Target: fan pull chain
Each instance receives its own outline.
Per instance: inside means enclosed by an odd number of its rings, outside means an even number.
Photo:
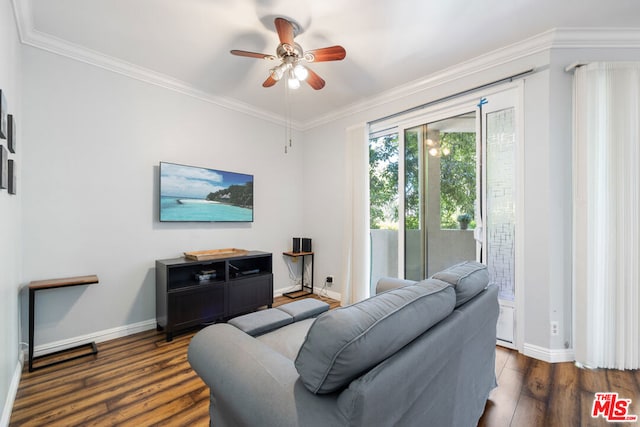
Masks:
[[[285,140],[284,151],[286,155],[291,147],[292,149],[292,130],[291,107],[290,90],[286,84],[285,86],[285,112],[286,116],[285,121]],[[288,141],[288,146],[286,145]]]

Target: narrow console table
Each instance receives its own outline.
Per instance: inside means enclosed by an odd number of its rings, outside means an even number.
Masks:
[[[314,284],[314,252],[283,252],[283,255],[291,258],[296,260],[300,257],[302,261],[301,270],[301,289],[291,292],[283,293],[283,296],[293,299],[302,297],[313,294]],[[310,285],[305,285],[304,279],[305,275],[305,260],[309,255],[311,264],[311,274]]]
[[[65,287],[93,284],[99,283],[97,275],[89,275],[87,276],[81,276],[65,278],[45,280],[33,281],[28,285],[29,291],[29,347],[28,368],[29,372],[68,361],[74,360],[78,358],[97,354],[98,350],[95,342],[88,343],[69,348],[42,356],[34,357],[34,340],[35,318],[35,291]],[[45,356],[49,356],[76,349],[90,346],[90,352],[77,355],[71,357],[35,367],[32,365],[35,360]]]

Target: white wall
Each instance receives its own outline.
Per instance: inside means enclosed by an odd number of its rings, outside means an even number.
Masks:
[[[20,177],[18,177],[17,195],[9,195],[6,189],[0,191],[0,264],[0,426],[8,423],[9,412],[17,386],[20,373],[19,354],[19,330],[18,293],[21,276],[21,230],[20,203],[22,191]],[[9,153],[9,158],[14,159],[16,163],[18,174],[24,166],[22,162],[23,145],[22,136],[23,117],[21,111],[22,94],[20,88],[20,49],[15,21],[11,2],[3,0],[0,4],[0,86],[6,98],[8,111],[15,116],[17,133],[15,154]],[[0,145],[7,147],[7,140],[0,140]]]
[[[38,292],[36,306],[36,347],[155,319],[155,281],[154,260],[180,256],[184,251],[232,247],[274,252],[273,266],[276,288],[289,287],[289,274],[281,253],[290,249],[291,236],[302,234],[302,214],[299,209],[302,189],[301,183],[290,177],[302,175],[301,149],[296,143],[289,154],[284,154],[284,131],[280,126],[197,99],[77,61],[24,46],[24,105],[27,112],[23,121],[23,175],[21,192],[23,199],[23,281],[90,274],[98,274],[100,284]],[[255,181],[255,220],[252,224],[162,223],[158,222],[158,165],[160,160],[253,174]]]

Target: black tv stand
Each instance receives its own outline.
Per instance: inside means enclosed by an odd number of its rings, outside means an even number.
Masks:
[[[167,341],[171,341],[175,332],[203,324],[210,323],[253,311],[262,306],[272,307],[273,298],[272,254],[258,251],[247,251],[241,255],[221,256],[205,260],[194,260],[183,258],[156,260],[156,314],[158,330],[165,330]]]

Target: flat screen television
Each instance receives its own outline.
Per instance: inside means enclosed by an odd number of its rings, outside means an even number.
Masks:
[[[159,182],[160,196],[159,218],[161,222],[253,222],[253,175],[244,174],[164,162],[160,162],[160,178]]]

